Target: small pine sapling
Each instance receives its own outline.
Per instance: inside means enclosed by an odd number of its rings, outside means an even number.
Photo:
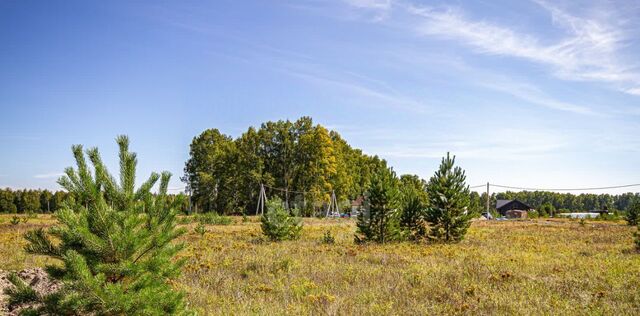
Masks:
[[[399,219],[399,198],[398,179],[391,168],[381,167],[373,176],[367,193],[365,199],[365,209],[357,215],[357,231],[355,237],[355,242],[359,243],[371,241],[381,243],[400,240],[401,234]]]
[[[272,241],[294,240],[299,238],[302,228],[302,222],[300,218],[291,216],[287,210],[285,209],[281,200],[277,198],[270,200],[267,204],[267,211],[261,218],[261,227],[264,235]]]
[[[23,313],[58,315],[152,315],[187,314],[182,292],[172,289],[171,281],[178,277],[183,260],[175,260],[175,256],[184,245],[174,242],[185,230],[176,228],[176,212],[167,205],[167,189],[171,174],[167,172],[160,174],[154,173],[135,190],[135,177],[137,161],[136,154],[129,151],[129,139],[124,135],[116,139],[119,146],[120,170],[119,183],[106,169],[96,147],[86,151],[93,168],[89,168],[82,145],[72,146],[78,169],[67,168],[58,183],[77,198],[76,202],[69,202],[56,212],[57,225],[47,230],[41,228],[28,232],[25,236],[28,242],[26,252],[60,260],[61,264],[47,266],[47,272],[51,278],[62,282],[61,289],[52,293],[35,297],[18,282],[13,282],[19,290],[11,297],[34,300],[34,307]],[[161,183],[155,195],[150,191],[159,179]]]

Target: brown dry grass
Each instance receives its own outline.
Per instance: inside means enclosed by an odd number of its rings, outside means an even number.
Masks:
[[[189,233],[183,238],[189,247],[180,255],[188,259],[183,275],[175,285],[185,291],[190,306],[204,314],[266,314],[270,315],[331,314],[377,315],[382,314],[537,314],[580,315],[584,314],[635,315],[640,314],[640,255],[633,250],[632,233],[636,230],[621,223],[605,222],[588,222],[583,226],[572,220],[482,221],[474,222],[465,240],[458,244],[444,245],[422,245],[407,243],[380,245],[354,245],[353,240],[354,224],[352,220],[336,219],[326,220],[306,219],[301,240],[276,243],[263,241],[257,219],[253,218],[247,224],[235,217],[235,224],[227,226],[208,226],[204,237],[192,231],[194,225],[188,225]],[[51,224],[51,220],[42,217],[36,221],[16,226],[9,225],[7,216],[0,226],[0,269],[17,269],[45,264],[45,260],[22,253],[20,234],[29,228]],[[336,237],[336,245],[323,244],[320,239],[327,229]]]

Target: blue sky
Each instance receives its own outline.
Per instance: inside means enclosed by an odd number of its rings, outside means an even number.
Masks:
[[[454,1],[438,2],[411,0],[179,1],[0,1],[0,187],[58,189],[55,181],[65,167],[73,165],[70,144],[98,146],[112,170],[116,170],[114,136],[128,133],[139,156],[139,180],[154,170],[169,170],[175,174],[170,188],[177,192],[191,139],[205,129],[214,127],[234,137],[264,121],[311,115],[315,121],[340,132],[352,145],[387,159],[398,173],[412,173],[429,178],[446,152],[453,152],[467,172],[469,184],[493,183],[532,187],[587,187],[640,182],[640,3],[633,1]]]

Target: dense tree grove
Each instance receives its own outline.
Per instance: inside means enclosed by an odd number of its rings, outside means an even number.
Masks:
[[[252,127],[236,139],[222,133],[216,129],[209,129],[194,138],[190,146],[190,157],[186,164],[183,180],[191,188],[193,205],[202,211],[213,211],[226,214],[251,214],[255,211],[260,183],[265,184],[268,196],[278,196],[291,208],[295,207],[301,209],[301,215],[308,216],[314,214],[314,209],[329,201],[331,191],[335,191],[339,201],[351,199],[364,194],[371,180],[372,170],[385,163],[380,158],[363,154],[361,150],[353,149],[338,133],[328,130],[320,125],[314,125],[310,117],[303,117],[295,121],[264,122],[258,129]],[[304,195],[295,192],[310,192]]]

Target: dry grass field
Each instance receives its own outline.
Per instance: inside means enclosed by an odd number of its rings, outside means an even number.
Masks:
[[[189,305],[202,314],[244,315],[248,314],[283,315],[327,314],[332,315],[382,315],[476,314],[640,315],[640,255],[633,250],[632,235],[635,229],[622,223],[587,221],[585,225],[570,220],[480,221],[474,222],[465,240],[458,244],[444,245],[423,245],[408,243],[377,245],[357,245],[353,243],[354,221],[344,219],[306,219],[301,240],[276,243],[263,241],[257,217],[244,224],[240,218],[234,218],[234,224],[226,226],[207,226],[207,232],[202,236],[194,232],[195,224],[187,225],[189,233],[183,237],[188,248],[180,255],[188,259],[182,276],[174,285],[186,292]],[[0,269],[11,270],[44,265],[47,259],[24,254],[21,234],[26,230],[53,224],[51,218],[42,216],[14,226],[9,223],[10,216],[2,215],[0,219]],[[322,236],[329,229],[336,239],[335,244],[322,244]]]

